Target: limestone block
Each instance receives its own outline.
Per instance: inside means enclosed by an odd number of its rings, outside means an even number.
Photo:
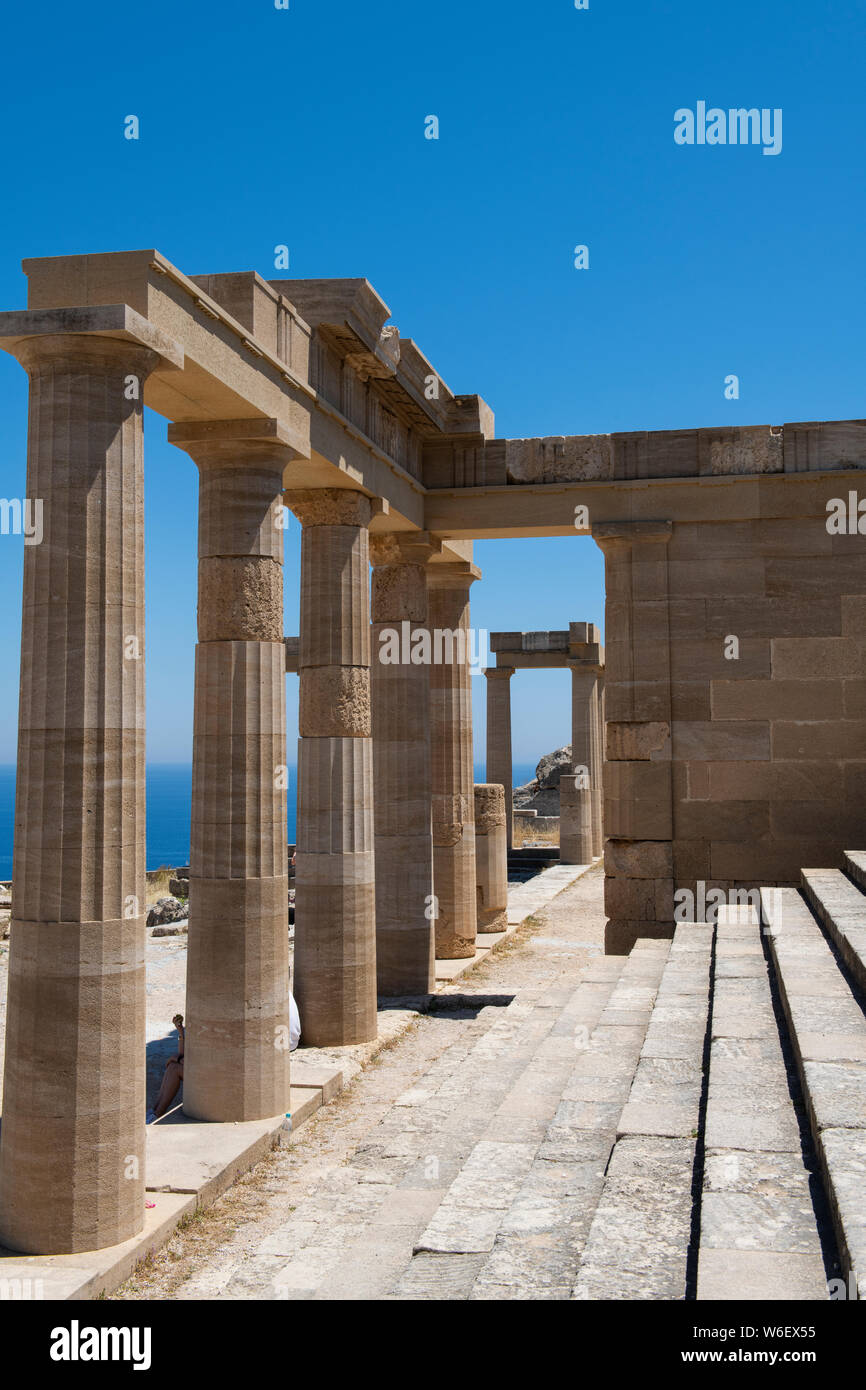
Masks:
[[[627,918],[632,920],[672,922],[674,909],[672,878],[631,878],[606,876],[604,889],[605,899],[605,910],[609,918]]]
[[[624,761],[647,760],[660,761],[670,757],[670,725],[666,722],[609,722],[607,726],[606,759],[613,761]]]
[[[823,759],[863,759],[866,755],[866,720],[841,720],[833,721],[789,722],[780,719],[772,723],[772,753],[774,760]]]
[[[607,874],[619,876],[629,879],[671,879],[673,872],[673,856],[671,843],[662,841],[625,841],[608,838],[605,845],[605,869]]]
[[[761,761],[770,759],[770,727],[768,722],[759,720],[711,721],[683,721],[677,723],[675,730],[675,755],[677,759],[714,762],[725,761]],[[778,756],[775,747],[775,730],[778,725],[774,729],[774,756]]]
[[[711,689],[712,714],[715,720],[759,719],[784,720],[801,720],[842,718],[842,684],[836,681],[774,678],[766,681],[714,680]]]

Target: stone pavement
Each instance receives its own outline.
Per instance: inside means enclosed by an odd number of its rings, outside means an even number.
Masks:
[[[244,1299],[483,1298],[514,1297],[569,1298],[577,1248],[568,1238],[581,1225],[583,1198],[573,1189],[574,1153],[554,1122],[566,1082],[608,1000],[623,961],[603,958],[602,872],[599,866],[568,888],[469,975],[444,990],[433,1007],[355,1078],[349,1088],[305,1125],[290,1148],[273,1152],[214,1205],[174,1235],[162,1253],[117,1292],[116,1298]],[[581,1173],[600,1179],[611,1140],[580,1158]],[[447,1260],[434,1247],[447,1245],[456,1221],[460,1231]]]

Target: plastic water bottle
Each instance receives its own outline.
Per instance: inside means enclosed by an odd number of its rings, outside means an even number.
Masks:
[[[291,1112],[286,1112],[283,1122],[280,1129],[278,1142],[280,1147],[287,1147],[291,1144],[292,1126],[292,1117]]]

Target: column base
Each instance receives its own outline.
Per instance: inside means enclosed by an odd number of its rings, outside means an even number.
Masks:
[[[12,1249],[37,1255],[69,1254],[106,1248],[136,1236],[143,1229],[145,1192],[145,919],[141,917],[101,923],[13,922],[6,1045],[5,1096],[0,1153],[0,1241]]]

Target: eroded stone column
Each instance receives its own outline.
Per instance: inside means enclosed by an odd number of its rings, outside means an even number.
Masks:
[[[475,953],[476,907],[472,716],[469,653],[469,587],[481,574],[470,562],[458,562],[428,565],[428,620],[434,640],[434,658],[430,668],[433,807],[434,888],[438,915],[436,919],[436,956],[443,959],[472,957]],[[440,635],[440,659],[435,650],[437,631]],[[441,659],[450,652],[451,660]]]
[[[370,701],[369,525],[373,505],[367,496],[351,490],[319,489],[290,492],[285,499],[303,525],[299,665],[300,684],[296,893],[295,988],[305,1040],[316,1047],[368,1042],[377,1036],[377,1020],[372,731]]]
[[[11,937],[0,1175],[0,1242],[36,1254],[72,1253],[111,1246],[141,1232],[145,1211],[145,749],[142,383],[160,360],[157,353],[128,341],[65,334],[25,340],[11,348],[30,374],[27,497],[40,503],[44,538],[24,549],[23,615]]]
[[[482,934],[504,931],[507,925],[508,885],[507,842],[505,814],[505,789],[501,784],[474,784],[477,896],[477,931]]]
[[[428,608],[425,565],[436,548],[423,536],[388,534],[371,536],[372,586],[372,721],[375,817],[376,947],[378,993],[387,996],[430,993],[435,985],[433,881],[429,652],[424,650]]]
[[[504,789],[506,824],[507,848],[513,847],[513,784],[512,756],[511,706],[510,683],[515,667],[495,666],[484,671],[487,682],[486,775],[490,784],[502,784]]]
[[[275,420],[178,424],[169,429],[170,440],[190,453],[199,468],[199,593],[195,683],[184,1113],[202,1120],[234,1122],[272,1117],[289,1109],[288,992],[288,893],[285,742],[285,649],[283,637],[283,467],[293,454],[283,441]]]

